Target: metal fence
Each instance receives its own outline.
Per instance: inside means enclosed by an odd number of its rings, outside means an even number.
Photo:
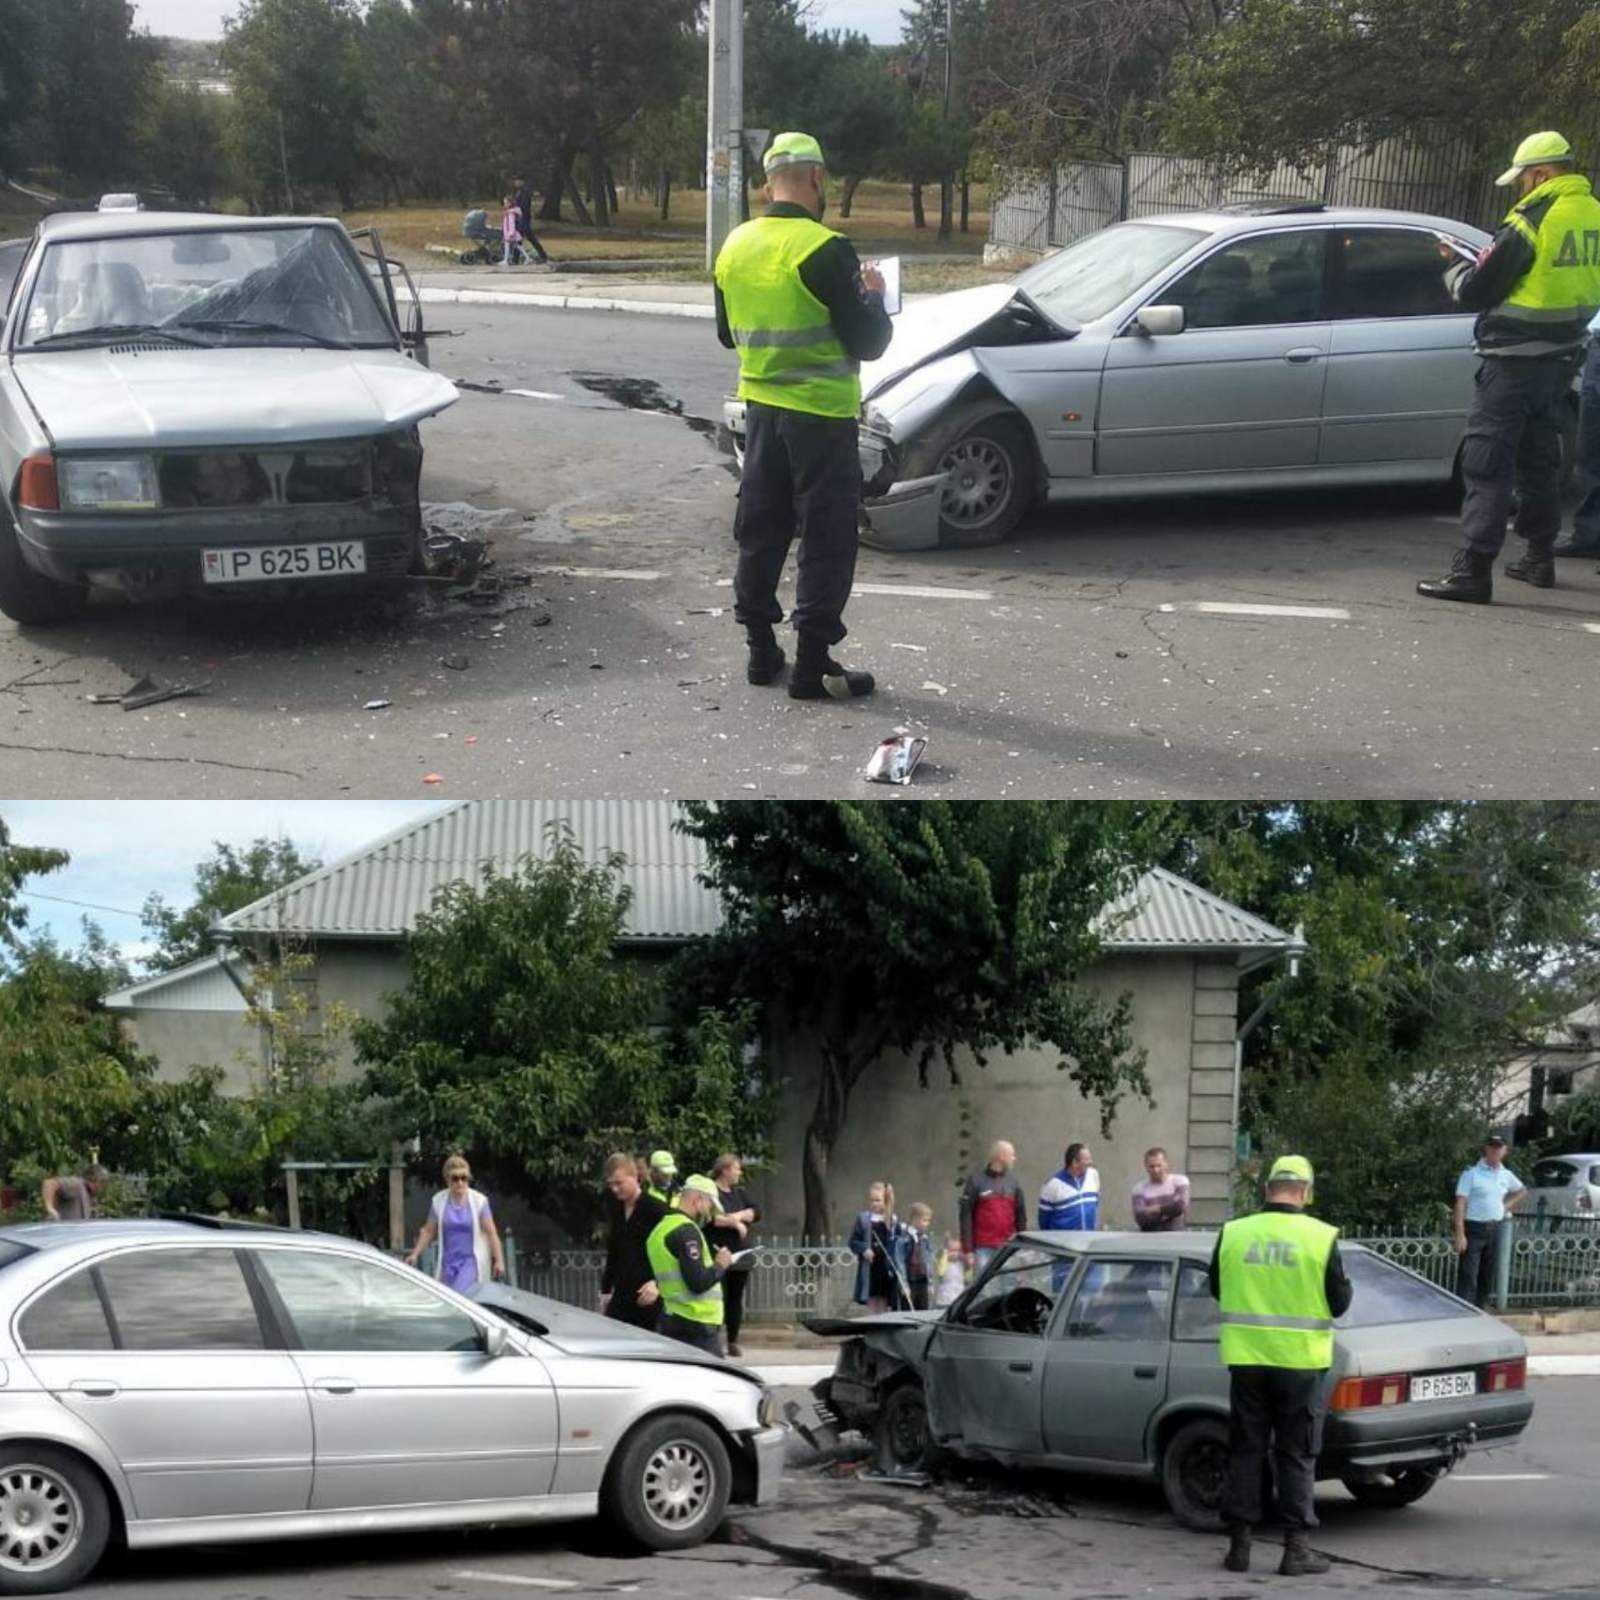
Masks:
[[[1496,1304],[1506,1310],[1600,1307],[1600,1220],[1518,1218],[1508,1225],[1511,1249],[1502,1252]],[[745,1296],[746,1320],[752,1324],[791,1323],[808,1316],[846,1314],[850,1309],[856,1269],[856,1258],[841,1243],[810,1247],[788,1239],[766,1243],[751,1270]],[[519,1249],[514,1236],[506,1236],[508,1275],[518,1286],[568,1304],[593,1307],[598,1301],[605,1257],[602,1251],[571,1249],[540,1251]],[[1448,1290],[1454,1288],[1457,1256],[1447,1233],[1368,1237],[1352,1240]]]
[[[1325,160],[1306,169],[1283,163],[1270,173],[1239,174],[1203,160],[1160,153],[1137,153],[1118,163],[1066,162],[1050,174],[1012,173],[1001,177],[1001,196],[991,208],[989,243],[1036,252],[1062,247],[1119,219],[1256,202],[1305,200],[1331,205],[1386,207],[1440,215],[1492,227],[1505,210],[1506,196],[1496,190],[1480,156],[1463,142],[1419,137],[1410,141],[1388,140],[1373,148],[1343,147],[1330,151]]]

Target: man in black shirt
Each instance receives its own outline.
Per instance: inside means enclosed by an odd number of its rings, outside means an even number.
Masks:
[[[641,1328],[654,1329],[658,1320],[659,1296],[647,1257],[646,1242],[655,1225],[666,1215],[667,1207],[642,1188],[636,1157],[618,1152],[607,1158],[603,1177],[609,1193],[607,1204],[607,1255],[601,1284],[600,1309],[602,1314]]]
[[[734,1153],[720,1155],[712,1167],[710,1175],[721,1193],[721,1212],[713,1216],[706,1227],[711,1243],[727,1246],[734,1253],[748,1247],[750,1233],[761,1214],[742,1185],[743,1173],[741,1159]],[[743,1319],[743,1297],[750,1272],[746,1270],[732,1270],[724,1280],[724,1323],[728,1355],[739,1359],[743,1353],[738,1341]]]

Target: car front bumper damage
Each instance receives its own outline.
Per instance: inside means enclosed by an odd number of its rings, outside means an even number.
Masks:
[[[754,1491],[752,1503],[759,1505],[772,1504],[777,1498],[785,1464],[789,1429],[781,1425],[773,1425],[759,1430],[747,1436],[750,1455],[754,1471]]]
[[[861,541],[870,547],[890,551],[912,551],[936,548],[939,543],[940,507],[945,478],[944,473],[903,480],[896,478],[899,464],[895,440],[886,430],[863,423],[859,428],[859,450],[863,483]],[[745,432],[745,404],[732,398],[723,407],[724,436],[730,450],[741,459]]]

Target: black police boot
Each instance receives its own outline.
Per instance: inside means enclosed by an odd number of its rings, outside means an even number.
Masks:
[[[1456,553],[1448,574],[1440,580],[1422,580],[1417,585],[1417,593],[1423,597],[1482,604],[1491,603],[1493,558],[1470,549],[1462,549]]]
[[[1529,543],[1522,557],[1505,565],[1504,570],[1506,576],[1537,588],[1548,589],[1555,587],[1555,577],[1553,555],[1551,546],[1536,547]]]
[[[751,685],[766,686],[774,682],[782,671],[786,660],[784,652],[777,642],[771,624],[747,624],[748,653],[747,680]]]
[[[871,673],[842,667],[829,655],[826,644],[814,637],[800,634],[795,665],[788,687],[789,697],[808,700],[829,699],[848,700],[871,695],[875,688],[875,681]]]
[[[1285,1535],[1284,1552],[1278,1571],[1281,1576],[1301,1576],[1322,1574],[1330,1571],[1330,1561],[1311,1549],[1303,1531]]]
[[[1223,1563],[1225,1570],[1239,1573],[1248,1572],[1250,1568],[1251,1552],[1251,1528],[1245,1524],[1232,1524],[1229,1528],[1230,1544]]]

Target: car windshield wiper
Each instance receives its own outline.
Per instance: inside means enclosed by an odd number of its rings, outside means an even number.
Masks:
[[[21,348],[28,349],[77,340],[112,341],[151,335],[177,343],[203,348],[207,347],[207,341],[170,332],[164,325],[148,323],[102,324],[94,327],[59,332],[35,339]]]
[[[203,318],[182,320],[177,326],[215,332],[245,332],[272,333],[289,335],[320,347],[336,349],[352,349],[351,342],[328,338],[278,321],[228,318]]]

